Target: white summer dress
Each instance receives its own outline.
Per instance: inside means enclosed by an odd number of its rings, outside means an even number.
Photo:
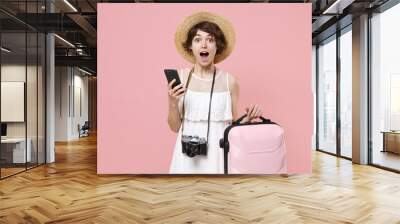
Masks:
[[[207,156],[199,155],[191,158],[182,153],[181,139],[182,125],[181,125],[174,148],[169,172],[172,174],[224,174],[224,168],[223,151],[219,146],[219,140],[223,137],[224,129],[232,123],[232,106],[231,97],[229,89],[229,74],[221,70],[217,69],[212,100],[208,144],[208,151]],[[185,101],[184,135],[195,135],[206,138],[207,133],[207,126],[209,103],[212,81],[212,77],[209,79],[204,79],[193,72],[188,88],[186,92]],[[190,68],[178,70],[180,78],[185,86]],[[182,118],[182,112],[183,96],[179,101],[179,108]]]

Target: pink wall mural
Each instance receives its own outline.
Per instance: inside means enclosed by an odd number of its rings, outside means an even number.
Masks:
[[[287,154],[288,173],[311,173],[311,144],[313,128],[313,101],[311,79],[311,4],[142,4],[111,4],[103,3],[98,5],[98,138],[97,170],[99,174],[161,174],[168,173],[177,134],[170,130],[167,123],[168,109],[167,83],[163,72],[164,68],[189,68],[193,66],[179,55],[174,44],[174,34],[179,23],[186,17],[198,11],[209,11],[222,16],[231,22],[234,27],[236,35],[236,42],[233,54],[216,66],[236,76],[240,85],[240,93],[238,105],[240,115],[245,113],[245,107],[251,104],[259,104],[263,111],[264,116],[278,123],[284,128]]]

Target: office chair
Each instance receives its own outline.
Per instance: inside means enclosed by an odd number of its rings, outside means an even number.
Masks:
[[[84,125],[80,127],[79,126],[81,125],[78,125],[79,133],[79,138],[82,137],[86,137],[90,134],[88,132],[90,128],[89,121],[85,121]]]

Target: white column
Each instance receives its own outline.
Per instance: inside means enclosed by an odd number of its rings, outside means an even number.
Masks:
[[[51,163],[55,162],[55,147],[54,143],[55,125],[55,47],[54,34],[50,33],[46,35],[46,97],[46,163]],[[46,1],[47,12],[54,12],[54,6],[50,1]]]
[[[47,117],[46,118],[46,163],[51,163],[55,161],[55,148],[54,144],[55,124],[55,69],[54,71],[55,65],[55,55],[54,53],[55,49],[54,39],[54,35],[50,33],[46,37],[46,47],[47,51],[46,53],[47,67],[46,86],[47,84],[46,101],[47,105],[46,112]]]

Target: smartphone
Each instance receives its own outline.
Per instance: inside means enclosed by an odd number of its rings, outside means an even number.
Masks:
[[[170,69],[165,69],[164,72],[168,82],[169,83],[174,79],[176,80],[172,86],[172,88],[174,88],[178,85],[181,84],[181,83],[178,72],[176,71],[178,70]]]

